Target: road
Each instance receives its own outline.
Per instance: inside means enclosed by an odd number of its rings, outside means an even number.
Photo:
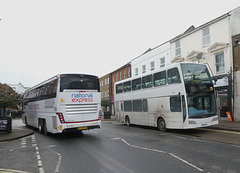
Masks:
[[[172,130],[168,132],[161,132],[154,128],[150,128],[139,126],[133,126],[129,127],[118,123],[103,122],[100,130],[85,131],[81,134],[53,135],[48,136],[42,135],[37,132],[33,135],[22,139],[10,142],[0,143],[0,155],[1,159],[0,164],[0,171],[8,169],[8,171],[21,170],[21,173],[28,172],[44,172],[75,173],[84,172],[113,173],[111,172],[122,173],[170,172],[187,173],[202,172],[217,173],[221,172],[226,173],[235,173],[240,172],[240,133],[235,133],[224,131],[217,131],[209,129],[186,130],[182,131]]]

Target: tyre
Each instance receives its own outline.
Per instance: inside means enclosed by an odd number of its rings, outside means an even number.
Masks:
[[[166,130],[166,124],[164,119],[162,118],[160,118],[157,123],[157,126],[160,131],[165,132]]]
[[[127,115],[125,118],[125,124],[128,126],[132,125],[130,123],[130,119]]]
[[[45,133],[44,132],[43,121],[42,119],[39,119],[38,125],[38,129],[41,134]]]

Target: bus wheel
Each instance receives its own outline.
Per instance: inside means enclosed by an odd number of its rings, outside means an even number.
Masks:
[[[125,118],[125,124],[128,126],[130,126],[130,119],[127,115]]]
[[[46,124],[46,120],[44,120],[44,130],[43,130],[45,135],[46,135],[50,134],[48,133]]]
[[[38,126],[39,131],[42,135],[44,133],[43,122],[43,120],[41,119],[39,119]]]
[[[163,118],[160,118],[157,123],[157,126],[160,131],[165,132],[166,130],[166,124]]]

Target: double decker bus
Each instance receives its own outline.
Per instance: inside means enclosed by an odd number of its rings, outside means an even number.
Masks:
[[[27,90],[26,91],[23,96],[23,112],[22,119],[24,124],[35,127],[39,129],[40,133],[45,133],[46,135],[50,132],[51,133],[59,133],[71,131],[79,131],[92,129],[101,127],[101,118],[102,114],[101,109],[101,97],[100,92],[99,79],[97,76],[81,74],[59,74]]]
[[[203,64],[193,63],[177,63],[168,66],[157,71],[121,81],[115,83],[114,87],[115,111],[116,116],[119,120],[127,125],[133,124],[158,127],[160,131],[165,131],[167,129],[186,129],[210,126],[218,124],[218,117],[216,113],[216,103],[213,84],[207,66]]]

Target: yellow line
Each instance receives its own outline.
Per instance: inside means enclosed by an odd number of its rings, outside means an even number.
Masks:
[[[230,131],[223,130],[219,130],[204,128],[206,129],[200,128],[199,129],[199,130],[212,131],[226,133],[236,134],[240,135],[240,132]]]

